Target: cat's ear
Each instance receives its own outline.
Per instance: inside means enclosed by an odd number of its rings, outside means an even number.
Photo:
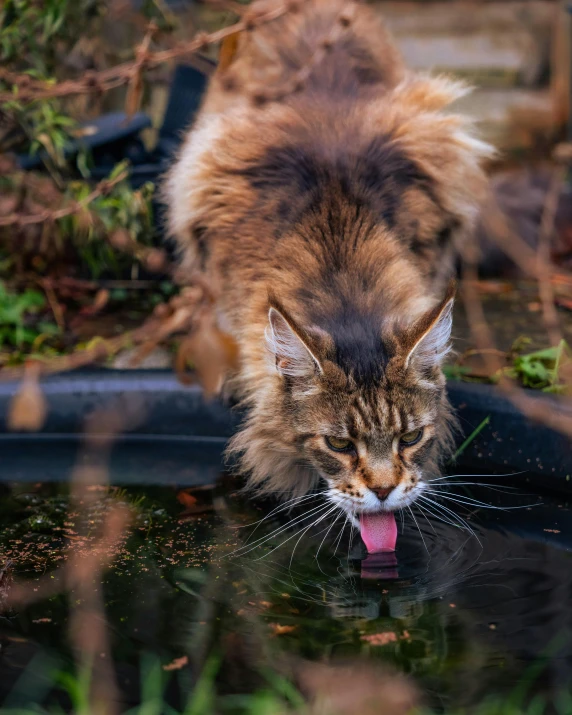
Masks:
[[[297,377],[311,377],[322,372],[322,367],[311,346],[310,337],[296,325],[292,318],[281,309],[271,305],[268,315],[269,323],[266,330],[266,339],[269,350],[274,355],[276,369],[282,376]]]
[[[406,332],[405,347],[405,369],[413,365],[421,369],[435,367],[441,364],[444,358],[451,348],[450,341],[452,325],[452,315],[456,285],[454,281],[450,281],[446,294],[442,301],[429,311],[420,317],[412,327]]]

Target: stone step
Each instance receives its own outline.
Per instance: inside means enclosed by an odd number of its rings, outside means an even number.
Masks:
[[[392,33],[408,64],[411,68],[455,73],[483,86],[516,85],[533,87],[547,81],[551,61],[550,50],[559,7],[557,3],[550,0],[515,1],[511,2],[380,2],[376,4],[388,28]]]

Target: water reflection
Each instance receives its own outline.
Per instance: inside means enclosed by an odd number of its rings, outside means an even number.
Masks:
[[[114,659],[127,702],[138,702],[140,652],[156,653],[164,664],[187,654],[190,666],[174,676],[178,683],[173,699],[184,699],[209,655],[215,650],[223,657],[219,687],[222,692],[247,692],[260,684],[260,668],[269,666],[288,673],[300,658],[326,662],[345,657],[385,662],[413,675],[433,706],[472,704],[493,693],[509,693],[531,665],[546,661],[535,677],[533,689],[552,694],[569,686],[572,662],[571,619],[572,573],[567,530],[571,518],[567,504],[550,501],[531,510],[463,512],[474,533],[432,518],[404,519],[396,556],[366,561],[361,546],[339,522],[332,530],[328,521],[302,532],[311,520],[303,517],[320,504],[319,496],[288,514],[279,510],[253,527],[248,527],[271,512],[230,494],[227,483],[220,490],[203,491],[193,508],[173,490],[161,487],[122,491],[120,497],[137,503],[140,517],[106,581],[106,606],[114,638]],[[62,523],[71,524],[62,486],[17,487],[3,494],[1,547],[10,558],[24,553],[16,568],[32,579],[53,567],[62,548]],[[14,683],[38,656],[65,665],[72,661],[65,638],[68,610],[67,599],[58,595],[0,619],[0,697],[7,697]],[[526,504],[531,497],[494,493],[494,506]],[[291,519],[297,519],[293,531],[281,530]]]
[[[355,656],[388,659],[404,671],[414,673],[426,691],[450,705],[471,704],[494,692],[509,693],[531,666],[546,661],[535,678],[534,689],[551,693],[570,686],[572,647],[570,639],[572,583],[571,555],[565,532],[571,520],[568,506],[553,501],[519,513],[481,510],[477,515],[465,512],[474,534],[440,521],[419,519],[419,531],[406,520],[395,560],[389,555],[363,561],[364,554],[358,552],[335,559],[324,556],[316,563],[316,542],[309,533],[303,548],[298,547],[295,567],[288,567],[288,546],[280,559],[280,549],[272,553],[272,568],[250,560],[241,566],[245,573],[255,570],[260,581],[268,584],[265,598],[273,605],[266,607],[263,617],[270,620],[281,607],[272,594],[289,587],[289,604],[304,617],[299,622],[304,635],[281,639],[282,646],[307,657]],[[496,494],[492,503],[497,507],[530,503],[530,496]],[[294,615],[288,622],[298,623]]]

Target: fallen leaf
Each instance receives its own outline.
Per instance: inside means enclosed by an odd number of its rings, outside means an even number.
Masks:
[[[193,496],[185,491],[180,491],[177,495],[177,500],[184,506],[188,508],[195,506],[197,503],[197,498]]]
[[[184,509],[184,510],[178,517],[178,521],[183,521],[194,518],[200,515],[208,513],[214,511],[214,505],[211,503],[208,504],[198,505],[192,505]]]
[[[133,240],[128,230],[123,228],[119,228],[114,230],[109,236],[109,241],[111,245],[119,250],[127,250],[133,244]]]
[[[137,68],[135,72],[134,72],[128,85],[125,104],[125,112],[130,119],[139,109],[143,94],[144,86],[143,75],[141,69]]]
[[[145,264],[148,270],[153,273],[160,273],[164,271],[168,263],[168,258],[166,253],[161,249],[149,249],[145,258]]]
[[[188,664],[188,656],[183,656],[179,658],[176,658],[170,663],[162,666],[164,671],[173,671],[181,669]]]
[[[291,633],[297,629],[297,625],[284,625],[276,623],[270,623],[269,626],[273,632],[274,635],[281,635]]]
[[[557,534],[561,533],[561,531],[556,529],[544,529],[545,532]]]
[[[32,621],[35,624],[51,623],[53,619],[49,618],[40,618]]]
[[[370,634],[361,636],[361,640],[367,642],[372,645],[377,646],[381,646],[386,645],[393,642],[397,642],[397,635],[393,632],[382,632],[380,633]]]
[[[88,126],[81,127],[70,132],[74,137],[78,138],[92,136],[96,135],[99,131],[97,126],[93,125],[86,125]]]
[[[106,289],[100,289],[96,294],[92,303],[92,304],[81,309],[80,314],[83,316],[94,316],[103,310],[109,301],[110,297],[110,291]]]
[[[220,390],[225,374],[230,370],[236,367],[238,360],[238,348],[232,338],[221,331],[215,326],[206,321],[192,335],[182,341],[176,359],[175,366],[180,379],[185,382],[185,372],[188,361],[192,363],[202,387],[206,397],[212,396]]]
[[[484,295],[498,295],[508,293],[514,290],[513,286],[510,282],[502,281],[487,280],[483,281],[465,281],[465,283],[470,285],[480,293]]]
[[[559,307],[567,310],[572,312],[572,299],[561,296],[556,296],[554,299],[554,303]]]
[[[239,31],[226,37],[222,42],[220,48],[217,72],[220,73],[225,71],[232,63],[238,50],[239,38]]]

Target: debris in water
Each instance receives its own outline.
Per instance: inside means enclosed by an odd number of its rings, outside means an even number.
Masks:
[[[273,632],[274,635],[282,635],[290,633],[297,629],[297,625],[284,625],[276,623],[270,623],[269,626]]]
[[[170,663],[162,666],[164,671],[173,671],[181,669],[188,664],[188,656],[183,656],[179,658],[176,658]]]

